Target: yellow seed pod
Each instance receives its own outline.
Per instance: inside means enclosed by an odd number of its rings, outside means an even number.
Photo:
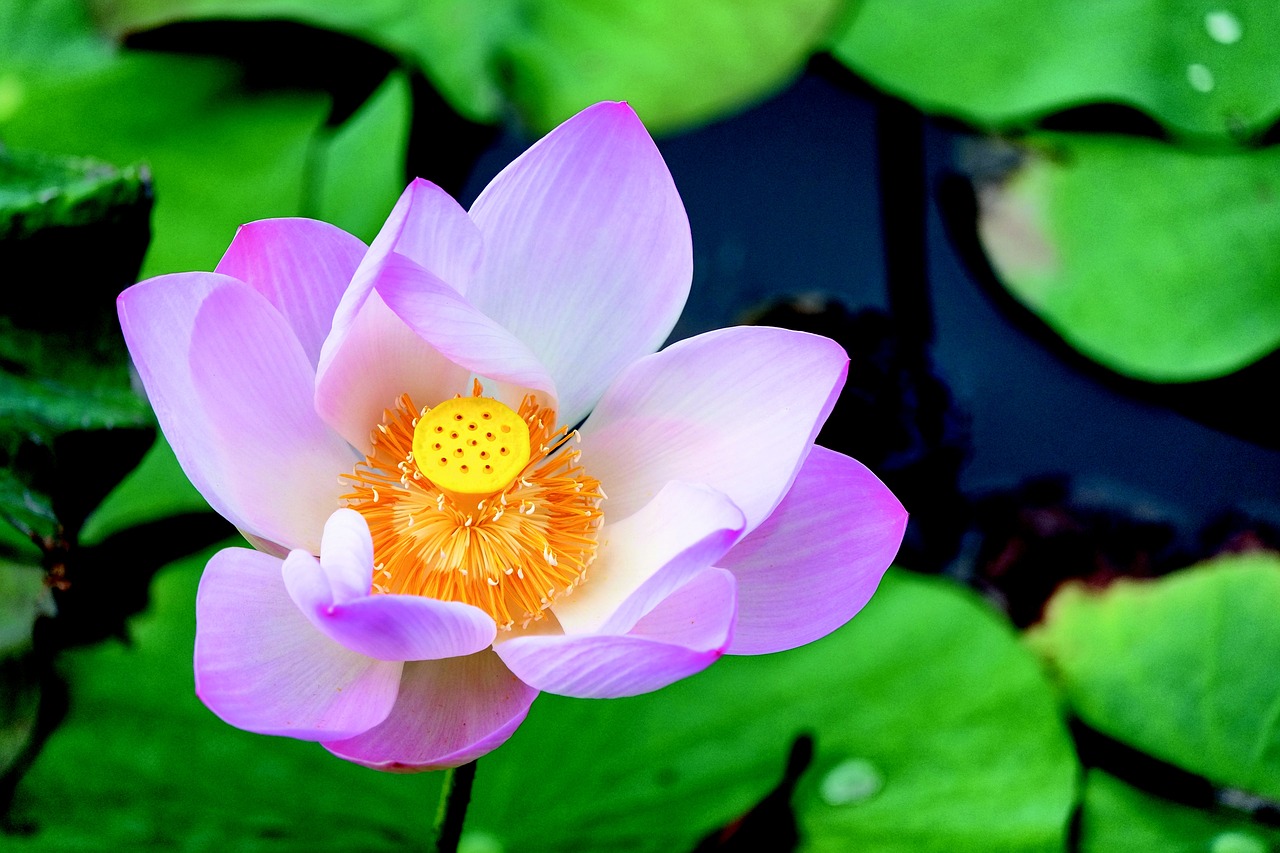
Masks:
[[[482,397],[458,397],[441,403],[420,416],[413,435],[414,461],[420,473],[441,489],[461,495],[487,495],[502,490],[515,479],[530,460],[529,426],[516,412],[494,399]]]

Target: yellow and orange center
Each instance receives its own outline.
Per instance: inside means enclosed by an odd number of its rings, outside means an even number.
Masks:
[[[567,446],[575,434],[555,425],[555,412],[526,397],[517,411],[487,396],[477,381],[471,397],[457,397],[421,411],[403,394],[371,433],[369,454],[345,479],[353,488],[342,500],[366,518],[374,543],[373,593],[413,594],[470,604],[489,613],[502,630],[543,618],[548,607],[583,581],[595,554],[603,494],[599,482],[585,474],[579,463],[580,451]]]

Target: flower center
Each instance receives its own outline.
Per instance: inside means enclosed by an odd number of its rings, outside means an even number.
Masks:
[[[487,611],[504,631],[542,618],[553,602],[585,580],[587,568],[595,558],[603,495],[599,482],[585,474],[579,463],[580,451],[565,446],[576,434],[555,426],[555,412],[526,397],[517,411],[483,394],[477,381],[471,397],[458,397],[419,411],[405,394],[371,433],[369,454],[345,479],[353,489],[341,499],[366,517],[374,544],[373,592],[411,594],[467,603]]]
[[[520,473],[530,460],[529,426],[517,413],[495,400],[481,397],[459,397],[422,412],[414,430],[412,447],[415,460],[419,460],[419,471],[442,490],[459,495],[488,495],[503,489]]]

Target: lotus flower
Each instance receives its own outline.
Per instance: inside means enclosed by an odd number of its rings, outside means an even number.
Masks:
[[[773,652],[807,643],[842,625],[867,602],[900,543],[906,515],[894,496],[859,462],[812,444],[846,377],[847,355],[829,339],[778,329],[741,326],[703,334],[658,351],[688,297],[692,265],[690,226],[670,175],[642,124],[626,104],[603,103],[570,119],[504,169],[466,212],[439,188],[420,179],[407,188],[371,246],[326,223],[303,219],[266,220],[241,227],[215,271],[165,275],[137,284],[119,297],[120,319],[133,359],[164,432],[194,485],[255,547],[221,550],[204,569],[197,600],[196,690],[213,713],[241,729],[317,741],[344,759],[380,769],[417,770],[456,766],[491,750],[512,734],[540,690],[578,697],[618,697],[654,690],[707,667],[721,655]]]

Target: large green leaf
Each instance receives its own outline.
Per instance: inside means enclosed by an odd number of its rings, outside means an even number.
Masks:
[[[775,784],[790,741],[802,730],[815,734],[818,756],[794,798],[807,849],[887,851],[1049,851],[1061,848],[1078,769],[1049,692],[1034,663],[997,616],[969,595],[941,581],[894,575],[852,625],[805,649],[769,657],[725,659],[703,674],[658,693],[633,699],[597,702],[542,696],[512,741],[481,761],[468,828],[469,844],[497,843],[503,850],[680,850],[746,810]],[[314,745],[244,734],[217,721],[191,694],[192,603],[201,560],[192,558],[161,573],[153,586],[153,612],[133,621],[131,649],[114,643],[67,654],[73,709],[19,789],[17,817],[37,818],[41,831],[9,844],[18,853],[74,849],[397,850],[425,834],[438,778],[383,775],[346,765]]]
[[[1264,853],[1280,848],[1280,831],[1259,826],[1238,815],[1231,815],[1224,811],[1210,812],[1187,807],[1147,795],[1100,771],[1090,771],[1086,778],[1080,836],[1080,853]]]
[[[816,759],[794,795],[804,849],[815,851],[1024,851],[1060,849],[1075,786],[1075,760],[1044,683],[999,616],[948,582],[891,574],[866,610],[842,630],[808,647],[773,656],[723,659],[709,670],[655,694],[604,703],[542,697],[512,741],[481,763],[468,828],[509,850],[679,850],[742,813],[774,787],[789,745],[798,732],[811,732],[816,740]]]
[[[14,151],[0,146],[0,239],[15,240],[29,237],[42,228],[73,227],[96,223],[117,216],[121,209],[129,209],[145,201],[150,189],[142,171],[136,167],[121,169],[106,163],[85,158],[58,158],[36,152]]]
[[[501,118],[504,100],[494,65],[494,53],[505,32],[515,24],[519,0],[443,0],[436,2],[406,4],[401,0],[367,0],[358,4],[332,0],[131,0],[90,0],[96,16],[108,33],[117,38],[178,21],[217,19],[258,20],[291,20],[350,34],[398,55],[424,69],[454,106],[475,120],[495,122]]]
[[[1272,0],[1237,0],[1219,5],[1180,0],[1113,0],[1103,3],[1080,3],[1073,0],[914,0],[864,0],[855,21],[832,47],[837,58],[876,85],[929,111],[954,115],[985,128],[1025,126],[1046,113],[1091,102],[1121,103],[1141,109],[1180,134],[1240,137],[1259,133],[1280,116],[1280,10]]]
[[[379,231],[405,180],[405,161],[409,129],[409,85],[403,74],[396,73],[391,75],[343,125],[334,132],[324,131],[320,137],[322,179],[318,181],[316,202],[303,210],[307,215],[334,224],[368,241]]]
[[[5,287],[0,292],[0,516],[25,536],[51,542],[65,532],[72,537],[92,503],[106,493],[132,465],[129,448],[150,440],[150,412],[131,386],[124,346],[118,331],[114,307],[115,294],[134,279],[145,251],[151,188],[142,169],[116,167],[93,159],[60,157],[0,147],[0,267],[6,271]]]
[[[77,62],[47,66],[0,54],[0,74],[17,93],[11,107],[0,114],[0,133],[8,143],[59,153],[92,155],[115,163],[147,162],[155,182],[154,238],[143,271],[145,275],[213,267],[240,224],[263,217],[326,214],[368,239],[403,187],[402,165],[408,96],[402,78],[389,80],[390,94],[377,95],[372,118],[343,129],[331,142],[320,133],[329,106],[323,94],[302,92],[250,92],[241,85],[238,68],[228,62],[203,58],[102,50],[105,41],[82,38],[87,46]],[[17,22],[29,42],[48,37],[44,17],[33,14]],[[28,3],[38,8],[80,6],[73,1]],[[361,181],[365,192],[354,194],[341,188]]]
[[[1140,379],[1165,382],[1205,379],[1229,373],[1271,352],[1280,342],[1280,147],[1249,153],[1199,154],[1145,139],[1081,135],[1044,135],[1031,137],[1013,150],[1019,162],[1011,172],[978,180],[979,234],[996,273],[1014,295],[1082,353],[1116,371]]]
[[[600,100],[627,99],[653,131],[661,132],[707,120],[740,107],[780,87],[801,68],[811,51],[838,29],[849,0],[706,0],[696,3],[668,0],[634,3],[623,0],[445,0],[407,5],[398,0],[351,3],[341,0],[95,0],[107,28],[120,35],[178,20],[284,18],[347,32],[391,50],[424,69],[456,109],[476,120],[498,121],[509,99],[534,130],[545,131],[587,105]]]
[[[847,4],[842,0],[745,0],[691,3],[676,1],[639,3],[623,0],[546,0],[525,4],[522,29],[505,45],[502,59],[511,71],[510,97],[535,128],[545,130],[595,101],[627,99],[655,133],[690,126],[738,109],[778,89],[800,71],[812,50],[832,32]]]
[[[1273,799],[1280,798],[1280,687],[1275,675],[1275,661],[1280,659],[1280,555],[1259,553],[1224,557],[1155,581],[1119,581],[1100,594],[1076,585],[1064,587],[1050,603],[1044,623],[1027,637],[1059,679],[1072,710],[1090,726],[1129,745],[1223,785]]]

